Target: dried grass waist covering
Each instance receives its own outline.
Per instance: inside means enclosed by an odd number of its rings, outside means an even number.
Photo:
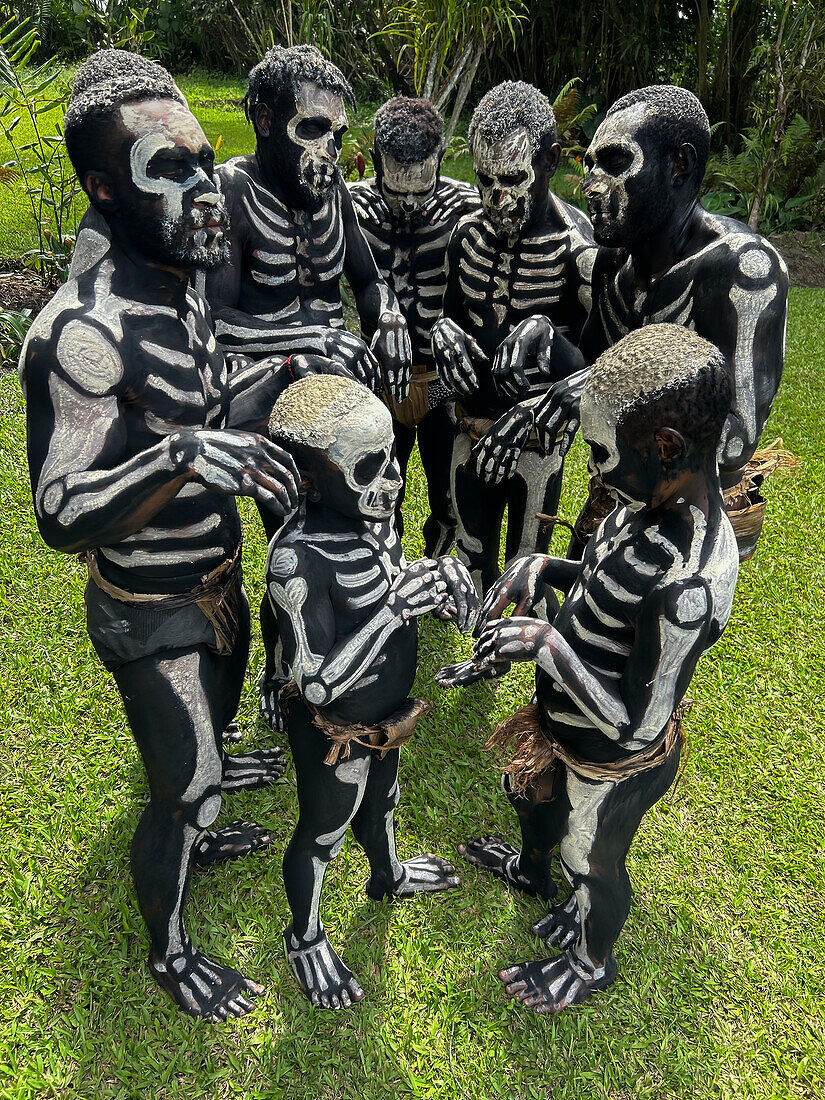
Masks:
[[[692,700],[684,699],[674,711],[663,734],[647,749],[634,753],[617,762],[596,763],[582,758],[556,739],[552,732],[542,721],[540,710],[537,704],[530,704],[521,708],[497,726],[485,744],[488,750],[496,750],[507,756],[507,762],[500,769],[508,773],[512,789],[522,793],[534,777],[553,770],[559,761],[579,777],[598,782],[619,782],[662,764],[677,742],[682,746],[685,740],[682,725],[683,717],[692,705]]]
[[[433,703],[419,698],[410,698],[386,719],[373,725],[335,723],[329,719],[317,708],[301,697],[312,717],[313,724],[328,737],[332,744],[324,762],[331,766],[349,757],[352,742],[369,749],[382,759],[389,751],[398,750],[413,734],[418,721],[432,709]],[[293,701],[300,696],[300,691],[294,680],[289,680],[281,690],[279,697],[280,706],[286,722]]]
[[[219,655],[232,653],[239,632],[241,606],[239,588],[236,584],[240,573],[242,548],[240,542],[232,556],[203,577],[199,585],[185,594],[155,594],[133,593],[114,585],[101,575],[98,563],[98,550],[91,549],[79,555],[86,566],[91,580],[107,595],[125,604],[147,610],[161,610],[172,611],[195,603],[214,628],[216,639],[216,651]]]
[[[747,544],[750,551],[746,556],[751,556],[764,523],[766,502],[761,493],[761,487],[766,479],[779,469],[791,470],[799,464],[791,452],[785,449],[781,438],[755,452],[745,467],[741,481],[724,492],[725,507],[738,542]]]

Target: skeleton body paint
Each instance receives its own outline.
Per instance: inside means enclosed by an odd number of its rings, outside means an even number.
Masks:
[[[425,380],[412,383],[427,390],[418,410],[397,410],[394,418],[397,453],[405,483],[408,461],[417,437],[427,482],[430,514],[424,524],[425,556],[440,556],[449,551],[454,540],[455,522],[449,494],[449,474],[454,432],[453,420],[444,402],[452,395],[433,375],[434,367],[431,346],[432,326],[441,312],[446,280],[446,251],[451,232],[462,217],[479,212],[478,195],[472,187],[437,175],[440,151],[418,164],[401,165],[385,151],[382,155],[383,170],[380,184],[375,180],[350,186],[356,212],[381,274],[395,294],[409,327],[415,376],[423,375]],[[403,534],[402,506],[404,495],[403,488],[398,500],[397,518],[399,534]]]
[[[332,359],[342,370],[376,391],[385,387],[399,399],[406,396],[410,378],[411,352],[407,326],[394,295],[381,276],[358,224],[347,187],[342,183],[338,160],[347,124],[345,102],[354,107],[353,93],[340,71],[312,47],[272,48],[250,74],[245,108],[256,134],[255,154],[235,159],[217,169],[233,223],[230,262],[207,277],[206,293],[212,307],[218,339],[225,349],[256,358],[273,353],[316,353]],[[261,716],[274,728],[282,725],[276,698],[285,678],[274,620],[266,599],[260,609],[266,660],[260,683]],[[341,297],[341,277],[345,274],[354,294],[364,334],[363,339],[345,330]],[[265,511],[260,514],[269,540],[277,530],[278,518]]]
[[[517,888],[548,898],[555,894],[548,860],[556,847],[573,895],[535,926],[562,954],[500,971],[510,995],[540,1012],[557,1012],[608,986],[618,973],[612,950],[629,912],[632,892],[624,861],[644,813],[666,792],[676,774],[681,746],[672,717],[683,698],[700,655],[718,641],[730,617],[738,569],[736,543],[723,503],[716,456],[731,398],[730,380],[720,351],[681,327],[657,324],[625,337],[595,363],[581,402],[583,435],[591,448],[591,470],[599,473],[618,505],[588,545],[582,563],[536,555],[517,561],[494,586],[483,605],[474,660],[443,669],[436,679],[448,687],[503,673],[514,660],[537,663],[533,735],[548,739],[558,755],[549,768],[540,754],[505,779],[504,789],[519,818],[523,837],[520,851],[496,837],[479,837],[461,849],[466,859]],[[566,595],[552,626],[528,616],[547,584]],[[515,735],[517,753],[531,743]],[[498,618],[514,603],[513,618]]]
[[[459,884],[452,865],[431,853],[402,863],[395,851],[393,813],[399,797],[397,748],[381,754],[364,742],[369,728],[413,712],[408,697],[416,672],[418,617],[431,612],[456,620],[463,631],[470,627],[478,606],[470,579],[461,565],[449,557],[405,563],[393,519],[401,478],[394,452],[391,417],[385,407],[357,384],[333,377],[297,383],[274,407],[270,434],[294,452],[307,490],[299,508],[271,542],[267,564],[267,589],[299,695],[289,706],[288,732],[297,774],[299,821],[284,857],[284,879],[293,921],[284,934],[288,957],[299,986],[314,1004],[337,1010],[363,998],[361,986],[326,938],[319,910],[324,874],[350,826],[368,856],[371,872],[366,892],[375,899],[443,889]],[[350,740],[345,754],[327,762],[333,743],[323,725],[344,737],[355,722],[360,740]]]
[[[498,558],[503,514],[508,509],[506,560],[547,546],[547,535],[540,532],[536,512],[555,514],[559,499],[563,459],[576,425],[566,426],[544,456],[535,437],[527,448],[533,425],[530,407],[513,422],[510,415],[518,395],[537,396],[584,364],[575,347],[589,309],[590,274],[595,250],[587,218],[549,193],[549,181],[558,158],[553,113],[545,98],[527,85],[502,85],[487,95],[474,114],[470,137],[483,205],[482,216],[463,219],[449,243],[444,315],[433,328],[432,347],[442,382],[456,393],[458,430],[451,471],[453,502],[458,522],[457,551],[470,568],[480,590],[487,591],[499,573]],[[496,481],[488,471],[502,469],[513,432],[519,440],[521,454]],[[519,385],[510,392],[501,383],[517,376]]]
[[[187,284],[195,265],[209,266],[220,252],[225,219],[212,173],[212,151],[163,68],[118,50],[113,77],[106,50],[81,67],[67,118],[66,145],[96,208],[94,238],[71,277],[33,324],[21,357],[21,377],[27,397],[28,450],[36,515],[43,538],[53,549],[87,555],[90,575],[86,590],[87,623],[94,648],[118,684],[132,731],[147,770],[151,797],[132,840],[132,868],[138,902],[150,935],[150,972],[186,1013],[214,1020],[244,1014],[262,988],[233,969],[208,959],[193,946],[182,919],[190,869],[256,850],[270,841],[266,832],[248,821],[211,831],[221,805],[221,790],[258,786],[278,778],[285,766],[278,750],[223,759],[220,733],[235,715],[248,654],[249,617],[240,574],[240,527],[234,496],[247,495],[283,513],[297,503],[296,472],[290,458],[257,432],[288,378],[280,359],[242,366],[230,375],[213,335],[208,306]]]
[[[580,350],[588,364],[629,332],[657,322],[683,325],[714,343],[724,353],[734,387],[733,403],[719,453],[723,490],[737,484],[757,446],[781,380],[787,310],[788,273],[784,261],[768,241],[735,220],[709,214],[699,205],[698,194],[709,148],[710,126],[700,102],[684,89],[663,85],[632,92],[614,105],[595,134],[585,160],[589,171],[583,187],[599,248],[592,275],[593,307],[581,335]],[[529,414],[546,442],[562,424],[577,420],[578,401],[586,378],[586,370],[551,388],[539,402],[523,403],[506,435],[512,446],[499,460],[512,463],[519,450],[518,427]],[[574,538],[570,551],[580,556],[583,544]]]

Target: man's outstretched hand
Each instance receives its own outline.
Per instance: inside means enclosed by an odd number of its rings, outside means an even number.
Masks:
[[[412,348],[407,324],[402,314],[387,311],[380,316],[377,328],[370,347],[381,365],[389,392],[396,401],[400,402],[406,399],[409,393],[412,370]]]
[[[431,338],[432,350],[440,380],[445,387],[459,395],[470,396],[478,389],[478,380],[473,363],[474,358],[478,363],[488,363],[488,358],[474,338],[468,334],[450,318],[440,318],[433,327]]]

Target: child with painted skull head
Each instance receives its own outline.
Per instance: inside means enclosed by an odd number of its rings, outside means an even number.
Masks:
[[[403,482],[395,455],[392,418],[386,407],[360,384],[342,377],[319,377],[295,382],[273,408],[269,434],[292,453],[303,479],[301,505],[270,543],[266,569],[267,589],[294,680],[281,695],[297,777],[299,821],[284,857],[284,880],[293,921],[284,934],[289,962],[300,986],[314,1004],[337,1010],[363,998],[360,984],[329,943],[318,910],[325,869],[340,848],[349,825],[371,863],[367,894],[375,899],[442,890],[459,884],[451,863],[430,853],[400,863],[395,848],[393,817],[399,795],[397,750],[430,704],[407,697],[415,678],[417,659],[417,617],[432,612],[468,631],[479,606],[467,569],[450,557],[406,563],[394,523],[395,503]]]
[[[556,846],[573,894],[534,926],[534,932],[562,953],[505,969],[500,975],[514,999],[545,1014],[559,1011],[610,985],[618,973],[613,948],[629,913],[632,891],[624,861],[644,813],[662,797],[675,778],[680,759],[682,701],[700,656],[720,639],[730,616],[738,570],[737,544],[723,505],[717,456],[731,402],[731,386],[723,355],[714,345],[679,325],[649,325],[626,336],[595,361],[581,399],[581,430],[591,449],[590,471],[600,476],[617,505],[590,541],[581,562],[534,554],[519,560],[495,583],[481,611],[479,637],[472,660],[442,669],[435,679],[448,687],[502,674],[516,660],[536,663],[536,701],[497,727],[490,744],[510,747],[510,765],[502,786],[519,819],[523,841],[519,850],[497,836],[477,837],[458,849],[470,862],[528,894],[550,899],[558,890],[550,875],[550,857]],[[552,626],[529,615],[548,584],[566,595]],[[514,604],[514,617],[501,617]]]

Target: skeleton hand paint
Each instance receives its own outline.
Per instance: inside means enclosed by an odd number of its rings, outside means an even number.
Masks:
[[[408,565],[394,581],[387,602],[391,611],[405,621],[443,608],[450,597],[450,592],[436,560],[423,558]]]
[[[579,423],[579,405],[582,392],[589,372],[585,369],[558,382],[551,387],[535,407],[535,426],[539,433],[543,450],[547,453],[562,446],[562,455],[566,454]]]
[[[513,477],[523,450],[533,429],[534,420],[532,408],[526,405],[518,405],[498,419],[494,425],[475,446],[470,456],[470,461],[474,462],[477,476],[490,484],[497,484]]]
[[[442,688],[464,687],[476,683],[500,677],[508,672],[511,666],[506,661],[482,666],[473,659],[445,666],[436,673],[434,679]]]
[[[289,356],[288,368],[296,380],[318,374],[329,374],[356,379],[353,371],[349,370],[346,365],[330,357],[308,353]]]
[[[481,631],[474,651],[473,662],[483,667],[499,661],[516,662],[535,661],[540,651],[549,644],[552,627],[533,618],[523,617],[515,617],[488,621]]]
[[[380,365],[372,351],[363,340],[343,329],[328,329],[324,337],[325,355],[342,365],[347,373],[366,386],[373,392],[379,392],[381,385]]]
[[[490,621],[500,619],[509,605],[514,605],[513,616],[527,616],[542,596],[542,575],[550,559],[546,554],[534,554],[519,559],[510,565],[495,583],[483,601],[476,628],[477,633],[482,632]]]
[[[179,447],[177,460],[183,465],[188,466],[201,484],[217,491],[232,495],[248,496],[280,515],[285,515],[298,505],[298,471],[290,455],[261,435],[229,430],[202,430],[170,437]]]
[[[372,342],[371,347],[384,370],[388,386],[394,398],[398,401],[403,401],[408,396],[412,369],[412,350],[407,324],[402,314],[386,312],[380,316],[378,328]]]
[[[552,324],[545,315],[536,315],[523,321],[501,341],[493,360],[493,373],[496,386],[501,393],[518,400],[528,393],[531,384],[524,367],[533,359],[539,370],[549,375],[554,332]]]
[[[469,396],[477,390],[478,380],[472,361],[474,358],[481,363],[487,363],[488,359],[474,338],[467,334],[450,318],[441,318],[432,328],[432,349],[440,380],[447,388],[457,393]]]
[[[480,603],[471,577],[465,566],[456,558],[445,556],[437,559],[438,570],[447,587],[449,598],[443,607],[434,614],[446,621],[455,620],[460,633],[468,633],[472,628],[479,610]]]

